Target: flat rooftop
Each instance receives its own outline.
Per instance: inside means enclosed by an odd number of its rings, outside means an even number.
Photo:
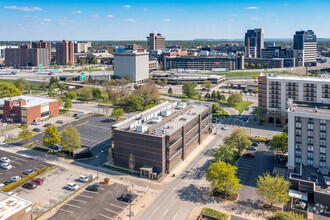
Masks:
[[[7,193],[0,192],[0,220],[9,218],[9,217],[23,209],[26,208],[31,205],[31,202],[28,201],[20,198],[13,195],[5,194]]]
[[[176,131],[209,108],[209,106],[201,104],[194,104],[183,102],[170,102],[168,101],[163,103],[141,113],[133,117],[127,119],[112,126],[115,129],[124,130],[128,132],[144,133],[157,136],[161,136],[170,135]]]
[[[0,106],[3,106],[5,101],[5,100],[12,101],[20,100],[24,100],[26,101],[26,105],[21,106],[23,107],[27,107],[27,108],[35,106],[52,102],[56,101],[56,99],[44,98],[40,97],[30,96],[21,95],[21,96],[12,97],[8,97],[0,99]]]
[[[327,107],[321,108],[323,107],[313,107],[306,105],[294,104],[294,105],[293,109],[288,112],[297,113],[310,113],[311,115],[315,115],[315,116],[319,115],[323,118],[326,117],[330,119],[330,109]]]
[[[306,83],[317,82],[323,82],[330,83],[330,76],[315,77],[305,76],[297,76],[272,74],[264,74],[262,73],[259,75],[263,76],[267,76],[267,79],[272,80],[276,80],[293,81],[305,81]]]

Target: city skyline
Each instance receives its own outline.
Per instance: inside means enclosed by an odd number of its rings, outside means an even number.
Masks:
[[[148,0],[136,2],[131,0],[125,1],[107,2],[103,0],[91,2],[83,0],[79,1],[75,0],[69,2],[61,1],[54,1],[40,2],[35,0],[29,1],[4,1],[0,2],[0,19],[7,21],[0,26],[0,40],[62,40],[66,39],[77,40],[144,40],[149,32],[161,33],[169,40],[192,40],[197,38],[224,39],[243,39],[246,29],[263,28],[265,32],[265,38],[292,38],[296,30],[314,30],[319,38],[330,38],[330,24],[326,23],[326,14],[330,6],[330,2],[322,0],[312,1],[308,0],[304,1],[262,1],[258,0],[252,1],[241,0],[237,1],[210,1],[206,3],[202,1],[190,1],[184,0],[176,1],[170,0],[165,3],[158,3]]]

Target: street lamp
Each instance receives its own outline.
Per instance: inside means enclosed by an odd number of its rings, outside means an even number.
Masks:
[[[100,154],[104,152],[103,150],[96,156],[97,160],[97,180],[99,177],[99,158]]]

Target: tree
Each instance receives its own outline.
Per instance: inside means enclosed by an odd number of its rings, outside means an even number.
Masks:
[[[94,64],[97,64],[98,62],[98,60],[95,56],[92,60],[93,65]]]
[[[70,98],[66,98],[64,106],[64,108],[68,109],[72,108],[72,100]]]
[[[13,84],[12,83],[0,82],[0,98],[8,97],[12,97],[17,96],[22,94],[22,92]]]
[[[221,94],[219,99],[219,97],[217,98],[221,101],[226,101],[226,99],[225,95]]]
[[[113,89],[111,90],[110,90],[108,94],[109,94],[109,97],[112,103],[115,105],[119,104],[120,100],[120,95],[119,91]]]
[[[264,63],[263,66],[264,69],[266,69],[268,65],[266,64],[268,63]]]
[[[53,97],[55,97],[57,93],[56,93],[55,89],[55,85],[54,84],[50,84],[48,88],[48,96]]]
[[[77,90],[77,94],[81,97],[82,100],[87,101],[92,99],[93,98],[92,89],[93,88],[88,87],[85,87],[81,88]]]
[[[85,65],[85,61],[83,59],[79,59],[79,61],[78,61],[81,66]]]
[[[218,149],[216,149],[213,153],[214,158],[214,162],[220,161],[227,162],[231,161],[233,158],[233,146],[227,145],[220,145]]]
[[[143,106],[145,101],[144,100],[142,97],[136,94],[131,94],[131,95],[127,97],[126,102],[126,107],[130,110],[135,110],[142,109]]]
[[[217,99],[217,93],[214,91],[213,90],[211,97],[213,99]]]
[[[270,150],[275,151],[279,151],[283,153],[283,154],[287,152],[288,150],[288,137],[286,133],[282,133],[274,135],[271,141],[271,145]]]
[[[173,94],[173,92],[172,87],[169,87],[168,92],[168,94]]]
[[[62,107],[63,105],[63,101],[61,97],[58,98],[59,102],[59,107]]]
[[[229,136],[225,137],[224,141],[225,145],[229,145],[234,146],[238,149],[238,153],[240,154],[244,148],[251,145],[250,137],[246,132],[244,129],[238,128],[234,130]]]
[[[288,124],[286,124],[282,131],[284,133],[288,135]]]
[[[128,166],[130,170],[134,170],[135,166],[135,159],[133,154],[132,151],[128,159]]]
[[[182,90],[183,94],[185,94],[188,98],[192,98],[197,93],[195,89],[197,85],[196,84],[196,83],[191,82],[187,82],[182,86]]]
[[[206,99],[210,99],[211,97],[209,93],[206,93],[204,97]]]
[[[220,192],[224,192],[226,196],[227,195],[229,191],[234,190],[240,189],[242,187],[239,183],[239,179],[236,177],[237,167],[231,165],[221,161],[217,161],[212,163],[211,164],[206,175],[206,179],[210,182],[212,189]]]
[[[218,111],[222,111],[223,109],[217,104],[212,104],[212,113],[217,113]]]
[[[49,85],[53,85],[58,86],[56,85],[60,82],[59,81],[56,77],[52,76],[51,75]]]
[[[42,144],[45,146],[51,147],[52,148],[57,144],[59,144],[60,140],[60,136],[58,131],[56,127],[51,125],[52,126],[48,126],[45,130],[44,137],[43,135],[43,140]]]
[[[25,90],[23,89],[28,89],[30,87],[28,82],[27,80],[23,78],[21,78],[17,79],[14,83],[14,85],[21,91]]]
[[[67,88],[67,86],[63,83],[58,83],[57,86],[59,89],[60,93],[60,97],[62,97],[64,92]]]
[[[204,88],[208,89],[209,90],[212,86],[212,82],[207,80],[205,80],[202,84]]]
[[[124,114],[124,110],[121,108],[119,108],[113,111],[112,112],[111,116],[116,118],[117,120],[121,118]]]
[[[92,92],[93,98],[97,98],[97,99],[101,98],[101,90],[98,88],[92,88]]]
[[[244,67],[247,68],[249,67],[249,63],[248,62],[244,62]]]
[[[126,79],[129,83],[132,83],[133,82],[132,78],[128,75],[126,75],[122,78]]]
[[[143,98],[145,102],[144,101],[144,106],[146,106],[152,104],[157,104],[159,103],[160,95],[158,88],[155,86],[149,86],[141,85],[135,93],[136,94],[137,94]]]
[[[290,199],[288,193],[289,188],[290,186],[290,182],[286,181],[283,176],[276,175],[276,177],[271,176],[268,172],[263,176],[259,176],[259,178],[257,181],[257,186],[256,190],[257,194],[268,202],[271,206],[271,208],[273,204],[286,204]]]
[[[81,143],[80,134],[77,129],[77,128],[72,125],[68,125],[63,129],[62,134],[60,141],[61,144],[63,148],[63,150],[71,152],[71,155],[73,155],[73,151],[81,147]]]
[[[240,103],[242,103],[242,96],[238,93],[233,93],[228,97],[228,101],[227,99],[229,105],[231,106],[235,106]]]
[[[32,130],[27,127],[29,126],[23,125],[25,126],[21,126],[21,130],[23,130],[19,132],[19,139],[25,139],[27,144],[28,140],[29,142],[30,140],[33,135],[33,134]]]
[[[251,69],[254,69],[255,68],[255,64],[253,63],[250,64]]]
[[[264,121],[266,117],[267,113],[267,109],[259,107],[258,108],[257,106],[254,114],[254,118],[260,122],[260,121]]]
[[[67,64],[68,66],[72,66],[73,64],[70,60]]]
[[[69,99],[73,100],[77,99],[77,93],[72,91],[67,93],[66,94],[66,98],[71,98]]]
[[[272,216],[267,217],[268,220],[305,220],[305,217],[304,219],[303,215],[298,214],[292,211],[288,212],[282,211],[278,211]]]
[[[262,66],[259,62],[257,65],[257,69],[261,69]]]
[[[164,87],[168,84],[168,80],[167,79],[163,79],[165,80],[162,80],[160,85],[163,87]]]
[[[89,84],[93,84],[94,82],[94,81],[91,75],[90,74],[87,80],[88,85]]]

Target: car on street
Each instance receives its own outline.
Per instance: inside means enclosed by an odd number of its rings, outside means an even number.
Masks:
[[[257,150],[257,148],[253,146],[249,146],[245,149],[255,151]]]
[[[222,130],[227,130],[228,128],[228,126],[226,125],[222,127]]]
[[[1,166],[1,168],[2,168],[6,170],[12,169],[12,166],[11,165],[7,163],[3,163]]]
[[[44,124],[44,127],[48,127],[52,125],[51,123],[48,123]]]
[[[40,132],[42,130],[39,128],[34,128],[32,131],[36,132]]]
[[[242,156],[250,158],[254,158],[256,156],[254,154],[250,153],[244,153]]]
[[[237,118],[239,119],[243,119],[243,116],[241,115]]]
[[[69,190],[75,191],[79,189],[79,185],[78,185],[74,183],[68,183],[65,188]]]
[[[256,142],[252,142],[252,146],[258,146],[258,143]]]
[[[31,125],[39,125],[41,123],[37,122],[32,122]]]
[[[89,182],[89,178],[87,176],[81,175],[79,177],[79,181],[85,183]]]
[[[244,110],[249,110],[251,108],[249,107],[248,107]]]
[[[90,184],[87,188],[86,186],[86,190],[90,191],[94,191],[97,192],[100,186],[95,184],[91,185]]]
[[[11,180],[15,182],[21,179],[21,176],[14,176],[10,178]]]
[[[31,169],[28,169],[24,171],[24,174],[28,175],[33,173],[35,172]]]
[[[30,189],[30,190],[34,189],[38,186],[35,182],[31,181],[27,183],[26,183],[22,186],[23,188]]]
[[[10,163],[10,159],[6,157],[2,157],[1,159],[0,157],[0,162],[5,163]]]
[[[212,122],[215,123],[217,123],[217,119],[216,118],[212,118]]]
[[[133,195],[129,194],[123,194],[119,197],[118,198],[119,201],[123,201],[129,203],[131,203],[133,200]]]
[[[56,123],[61,124],[65,123],[64,122],[63,120],[57,120]]]
[[[39,185],[42,185],[44,182],[45,181],[41,178],[36,178],[32,180],[34,182]]]

